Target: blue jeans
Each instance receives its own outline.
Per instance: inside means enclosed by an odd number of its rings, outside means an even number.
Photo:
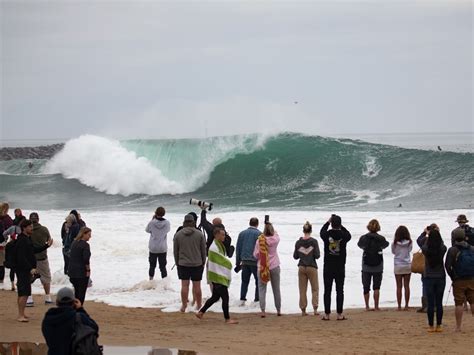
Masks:
[[[442,301],[446,284],[446,278],[428,278],[424,277],[424,284],[426,292],[428,305],[427,306],[427,314],[428,318],[429,326],[434,326],[434,317],[435,305],[436,307],[436,317],[437,325],[441,325],[443,316],[443,308]]]
[[[246,300],[246,296],[248,291],[248,286],[250,281],[251,275],[253,275],[255,280],[255,296],[254,300],[255,302],[259,301],[257,270],[257,266],[255,265],[242,265],[242,280],[241,289],[240,300],[243,300],[242,301]]]

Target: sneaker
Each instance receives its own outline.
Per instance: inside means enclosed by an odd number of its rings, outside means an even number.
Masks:
[[[436,331],[434,326],[429,326],[428,331],[428,333],[434,333]]]
[[[45,296],[45,300],[44,302],[46,305],[53,304],[53,300],[52,302],[51,297],[52,296],[49,295]]]
[[[34,303],[32,300],[31,302],[28,302],[26,303],[26,307],[34,307]]]
[[[437,325],[435,329],[435,332],[443,332],[443,329],[441,325]]]

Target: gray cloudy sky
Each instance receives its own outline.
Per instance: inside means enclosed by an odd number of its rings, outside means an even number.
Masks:
[[[184,137],[284,130],[322,134],[359,134],[363,133],[473,131],[473,18],[471,1],[351,1],[261,1],[172,1],[141,2],[123,1],[1,1],[1,139],[34,138],[67,138],[90,133],[120,138],[145,137]]]

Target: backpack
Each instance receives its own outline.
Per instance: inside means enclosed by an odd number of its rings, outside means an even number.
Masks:
[[[467,225],[466,224],[463,228],[465,232],[466,240],[470,245],[474,246],[474,228]]]
[[[454,267],[455,275],[460,278],[469,277],[474,277],[474,251],[472,251],[470,247],[465,247],[455,246],[458,248],[459,252],[456,257],[455,263]]]
[[[383,261],[383,258],[379,248],[375,245],[373,244],[376,242],[374,238],[370,238],[367,246],[364,250],[363,257],[363,263],[368,266],[376,266],[380,265]]]
[[[17,240],[15,239],[7,243],[5,247],[5,255],[4,266],[10,269],[14,269],[16,265],[17,261],[17,252],[16,248],[17,244]]]
[[[74,330],[71,341],[71,355],[103,355],[103,347],[99,345],[97,341],[98,335],[96,331],[91,327],[82,323],[81,313],[76,313],[76,316],[74,326]]]

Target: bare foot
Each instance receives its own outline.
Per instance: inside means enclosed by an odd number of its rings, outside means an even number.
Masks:
[[[454,332],[459,333],[461,332],[461,328],[457,328],[457,326],[454,331]]]
[[[301,315],[303,316],[307,316],[308,314],[304,311],[303,310]]]
[[[232,319],[228,319],[224,322],[227,324],[237,324],[240,323],[236,320]]]
[[[187,305],[183,304],[180,309],[180,312],[184,313],[186,310]]]
[[[204,314],[205,313],[199,312],[198,311],[195,315],[197,318],[202,319],[202,318]]]
[[[315,316],[319,316],[321,314],[316,310],[315,309],[314,314]]]
[[[281,312],[279,312],[278,311],[277,316],[282,316]]]
[[[366,307],[365,310],[369,312],[369,311],[373,311],[375,310],[369,307]]]
[[[404,311],[409,311],[410,307],[409,309],[409,306],[405,306],[404,309]]]
[[[20,317],[16,319],[18,320],[16,321],[21,322],[29,322],[29,319],[25,317]]]
[[[397,311],[402,311],[402,309],[400,305],[397,309]]]
[[[260,313],[260,317],[263,318],[267,317],[266,316],[266,314],[264,311]]]
[[[378,308],[374,308],[374,311],[381,311],[381,309],[377,307]]]

